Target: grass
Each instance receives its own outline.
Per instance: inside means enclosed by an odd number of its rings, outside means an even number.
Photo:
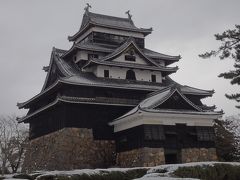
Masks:
[[[181,167],[177,169],[174,173],[175,176],[183,178],[196,178],[204,180],[240,180],[240,166],[235,166],[228,164],[216,164],[213,166],[207,165],[201,166],[185,167]]]

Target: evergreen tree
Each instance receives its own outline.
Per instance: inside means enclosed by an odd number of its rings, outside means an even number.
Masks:
[[[215,125],[214,125],[216,137],[216,146],[217,154],[219,158],[219,160],[224,161],[240,161],[240,141],[238,132],[239,128],[238,121],[239,123],[239,119],[236,120],[234,117],[229,117],[224,120],[215,120]]]
[[[218,77],[221,77],[226,79],[230,79],[231,84],[233,85],[235,84],[240,85],[240,25],[235,25],[235,29],[231,30],[224,31],[222,34],[215,34],[215,37],[217,41],[221,41],[222,43],[218,49],[219,50],[213,50],[200,55],[199,56],[203,58],[209,58],[213,56],[218,56],[222,60],[227,58],[231,58],[234,59],[235,63],[234,65],[234,69],[229,71],[230,72],[225,72],[221,73]],[[234,100],[239,103],[240,101],[240,93],[237,93],[233,94],[225,94],[228,99]],[[240,108],[240,104],[235,107]]]

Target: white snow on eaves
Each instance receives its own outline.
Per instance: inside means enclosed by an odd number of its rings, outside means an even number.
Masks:
[[[164,98],[170,93],[170,89],[166,91],[165,91],[150,97],[144,100],[140,103],[140,107],[143,108],[150,108],[150,107],[155,105],[156,104]]]

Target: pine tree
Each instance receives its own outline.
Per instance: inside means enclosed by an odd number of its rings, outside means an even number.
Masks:
[[[221,73],[218,77],[224,78],[228,79],[232,80],[230,81],[232,85],[237,84],[235,85],[240,85],[240,25],[235,25],[235,29],[229,30],[224,31],[222,34],[215,34],[215,37],[217,41],[221,41],[222,43],[218,49],[219,50],[213,50],[200,55],[199,56],[203,58],[209,58],[213,56],[218,56],[221,60],[225,59],[230,58],[234,59],[235,63],[234,65],[234,69],[229,71],[230,72],[225,72]],[[234,100],[239,103],[240,101],[240,93],[236,93],[234,94],[228,94],[224,95],[229,99]],[[240,108],[240,104],[235,107]]]
[[[240,141],[238,131],[237,131],[239,127],[238,126],[237,122],[239,122],[239,120],[238,118],[236,122],[233,117],[229,117],[224,120],[215,120],[215,124],[214,126],[216,137],[216,146],[217,154],[219,158],[219,160],[224,161],[240,161]]]

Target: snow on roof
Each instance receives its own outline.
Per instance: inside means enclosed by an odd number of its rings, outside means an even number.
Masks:
[[[143,108],[150,108],[156,104],[160,102],[159,101],[163,100],[166,96],[167,98],[167,95],[169,95],[171,91],[170,87],[169,89],[168,89],[165,91],[157,94],[144,100],[140,103],[140,107]]]

